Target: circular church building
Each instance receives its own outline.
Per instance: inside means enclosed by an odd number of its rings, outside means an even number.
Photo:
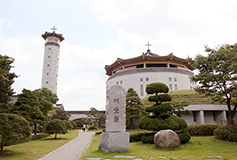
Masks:
[[[106,83],[106,90],[110,89],[114,85],[121,85],[126,91],[130,88],[133,88],[138,94],[141,99],[147,96],[145,89],[148,84],[156,82],[160,82],[164,83],[168,86],[170,90],[177,90],[192,89],[195,84],[191,83],[189,77],[193,75],[192,71],[194,68],[190,66],[186,60],[175,56],[172,53],[166,56],[160,56],[156,54],[150,52],[149,48],[146,53],[144,53],[140,56],[134,58],[126,59],[117,58],[117,59],[113,64],[105,66],[106,73],[109,77]]]

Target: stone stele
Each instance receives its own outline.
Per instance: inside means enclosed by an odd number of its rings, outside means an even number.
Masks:
[[[177,147],[179,146],[181,142],[180,138],[178,134],[171,130],[162,130],[158,132],[157,132],[154,137],[154,142],[158,148],[159,147],[164,148]]]
[[[107,152],[112,151],[129,151],[129,136],[130,136],[128,132],[126,132],[126,92],[124,88],[119,85],[115,85],[117,86],[112,86],[108,91],[106,97],[106,118],[107,116],[106,123],[106,132],[102,133],[100,139],[99,146],[98,148]]]

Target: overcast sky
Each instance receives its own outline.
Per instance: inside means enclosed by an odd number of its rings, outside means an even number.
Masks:
[[[89,110],[92,106],[99,110],[105,109],[105,96],[106,82],[108,77],[105,73],[104,66],[112,64],[118,57],[123,59],[139,56],[147,50],[146,43],[148,42],[152,44],[150,48],[151,52],[163,56],[173,53],[176,56],[181,58],[194,57],[198,54],[204,54],[204,45],[208,45],[213,48],[226,43],[233,44],[237,42],[237,0],[80,0],[69,0],[65,1],[59,0],[0,0],[0,54],[9,56],[15,58],[14,67],[13,72],[20,76],[16,80],[13,86],[14,90],[17,94],[21,93],[23,88],[34,90],[41,87],[42,70],[44,51],[44,40],[41,36],[45,31],[49,31],[55,25],[57,29],[56,33],[62,33],[65,39],[61,44],[60,53],[58,91],[59,103],[63,103],[65,110]]]

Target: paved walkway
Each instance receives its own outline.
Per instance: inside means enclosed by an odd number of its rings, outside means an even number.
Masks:
[[[79,158],[87,148],[89,145],[91,141],[92,137],[95,133],[96,132],[84,132],[81,130],[79,130],[79,136],[74,139],[66,144],[51,152],[45,156],[39,159],[40,160],[78,160]]]

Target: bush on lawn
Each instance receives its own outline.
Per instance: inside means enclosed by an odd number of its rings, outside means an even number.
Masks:
[[[153,144],[154,144],[154,133],[147,133],[141,136],[141,140],[142,142],[148,144],[146,143]]]
[[[237,125],[228,125],[224,126],[221,126],[215,129],[214,132],[215,137],[217,137],[217,138],[230,141],[237,142]]]
[[[148,133],[152,133],[150,134],[154,135],[157,133],[153,131],[141,130],[131,130],[129,131],[130,135],[130,142],[136,142],[141,141],[141,137],[146,134]]]
[[[179,135],[179,136],[181,140],[182,145],[183,144],[187,143],[190,139],[191,137],[189,133],[190,132],[182,132],[177,134]]]
[[[191,136],[204,136],[213,135],[213,131],[217,128],[223,125],[211,124],[201,124],[199,125],[190,125],[186,128],[181,131],[185,132],[186,131],[190,133]]]

